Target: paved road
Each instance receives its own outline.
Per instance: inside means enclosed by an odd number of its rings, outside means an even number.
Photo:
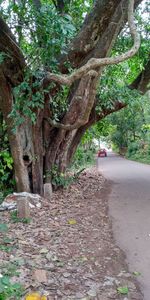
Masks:
[[[108,154],[108,157],[98,159],[98,168],[107,179],[113,181],[112,190],[109,201],[110,215],[112,215],[114,235],[119,246],[123,249],[126,254],[129,265],[130,271],[136,271],[141,272],[141,276],[138,277],[144,296],[144,300],[150,300],[150,165],[146,165],[124,159],[114,154]]]

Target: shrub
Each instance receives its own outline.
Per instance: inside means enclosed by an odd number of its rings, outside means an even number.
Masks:
[[[13,188],[15,183],[13,179],[13,160],[10,153],[8,149],[7,149],[0,151],[0,179],[1,177],[0,185],[0,189],[4,194],[5,197],[8,193],[12,192]]]
[[[127,156],[129,156],[129,157],[135,154],[140,148],[139,144],[137,142],[134,142],[130,143],[128,147]]]

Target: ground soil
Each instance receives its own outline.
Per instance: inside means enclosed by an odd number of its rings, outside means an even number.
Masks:
[[[86,170],[80,175],[79,179],[66,189],[61,189],[55,192],[50,203],[44,200],[40,209],[36,208],[32,209],[30,224],[14,223],[9,212],[0,212],[0,223],[8,223],[9,230],[5,235],[12,240],[9,243],[10,251],[0,250],[0,259],[1,271],[12,264],[17,265],[17,271],[19,271],[19,278],[15,273],[12,279],[14,281],[21,282],[25,288],[25,293],[36,291],[46,295],[48,300],[60,299],[64,300],[75,299],[80,299],[84,300],[91,299],[108,300],[113,299],[117,300],[121,299],[126,300],[142,300],[143,298],[136,281],[135,275],[129,273],[123,252],[117,246],[113,237],[111,222],[108,210],[108,198],[111,188],[111,184],[104,179],[97,171],[95,167]],[[128,293],[123,295],[116,291],[118,287],[128,287]],[[4,243],[4,234],[1,232],[0,239],[1,245]]]

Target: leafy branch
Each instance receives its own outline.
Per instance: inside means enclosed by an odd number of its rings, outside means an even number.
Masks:
[[[117,64],[124,61],[128,59],[136,54],[140,46],[140,36],[136,29],[136,26],[134,20],[134,0],[129,0],[128,13],[128,21],[131,35],[133,39],[134,43],[130,50],[122,54],[115,57],[97,58],[91,58],[86,64],[75,71],[71,74],[67,76],[68,75],[60,75],[48,72],[46,76],[47,81],[54,81],[59,83],[62,84],[70,86],[75,80],[79,79],[90,71],[97,68],[103,67],[108,65]]]

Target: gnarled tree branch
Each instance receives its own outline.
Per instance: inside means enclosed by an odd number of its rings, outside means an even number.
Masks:
[[[134,0],[129,0],[128,13],[128,21],[131,35],[134,41],[132,48],[125,53],[115,57],[97,58],[91,58],[86,64],[75,71],[70,75],[59,75],[52,73],[48,72],[46,78],[46,80],[50,82],[53,81],[58,82],[58,83],[70,86],[75,80],[79,79],[83,76],[88,72],[94,69],[106,66],[108,65],[117,64],[123,61],[128,59],[136,54],[140,46],[140,37],[136,29],[136,27],[134,21],[134,13],[133,15],[134,9]]]
[[[92,86],[92,78],[98,76],[98,73],[95,71],[91,71],[86,75],[84,80],[88,81],[87,82],[86,87],[84,93],[83,99],[82,100],[85,105],[85,112],[81,111],[81,113],[77,121],[73,124],[62,124],[54,121],[50,118],[46,118],[46,119],[52,127],[60,128],[66,130],[72,130],[77,129],[82,126],[88,122],[92,107],[93,107],[95,97],[92,96],[90,92],[91,92]]]

